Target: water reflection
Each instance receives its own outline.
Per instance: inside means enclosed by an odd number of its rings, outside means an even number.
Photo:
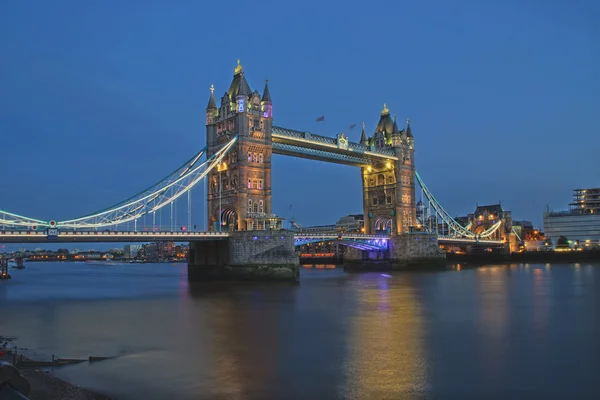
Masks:
[[[598,265],[515,265],[478,268],[464,267],[439,273],[346,274],[342,269],[317,268],[303,269],[301,284],[230,284],[188,285],[184,266],[144,265],[108,267],[48,264],[30,266],[6,285],[0,284],[0,334],[18,336],[19,344],[47,354],[66,357],[121,356],[117,359],[93,364],[82,364],[57,370],[59,376],[123,399],[314,399],[509,398],[600,398],[596,371],[600,368],[598,304],[600,287]]]
[[[360,276],[360,286],[357,291],[358,306],[348,333],[347,355],[343,367],[346,377],[344,385],[340,389],[342,398],[355,399],[375,398],[380,399],[395,399],[415,396],[424,390],[426,385],[427,364],[423,348],[425,337],[421,307],[415,294],[414,283],[410,275],[402,276],[396,275],[389,278],[376,274],[368,274]]]

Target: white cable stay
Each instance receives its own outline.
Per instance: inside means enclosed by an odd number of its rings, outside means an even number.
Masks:
[[[132,197],[124,202],[115,205],[103,211],[72,220],[58,221],[57,226],[65,228],[90,228],[94,229],[112,226],[134,221],[147,214],[154,213],[165,206],[169,205],[192,188],[212,170],[218,165],[237,140],[236,136],[207,160],[197,165],[195,164],[203,154],[204,150],[183,166],[152,187]]]
[[[434,209],[436,213],[447,226],[449,230],[453,231],[458,236],[464,236],[468,238],[486,238],[492,235],[501,226],[501,221],[499,221],[490,228],[479,234],[476,234],[468,229],[472,226],[464,227],[450,216],[450,215],[435,198],[422,179],[419,174],[415,170],[415,176],[419,185],[430,204]],[[422,224],[425,221],[421,221]],[[427,226],[424,223],[423,226]],[[437,218],[436,223],[437,225]]]
[[[47,222],[40,220],[22,216],[20,215],[1,210],[0,211],[0,225],[17,226],[31,227],[38,226],[48,226]]]
[[[94,229],[112,226],[134,221],[147,214],[154,213],[163,207],[170,204],[191,189],[212,170],[218,165],[237,140],[237,135],[203,163],[198,160],[206,153],[206,148],[196,154],[179,168],[160,181],[126,200],[98,212],[74,219],[57,222],[55,226],[65,228],[89,228]],[[51,222],[31,218],[0,210],[0,225],[27,227],[49,227]]]

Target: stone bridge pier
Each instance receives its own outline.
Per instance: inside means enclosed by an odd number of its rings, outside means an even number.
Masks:
[[[446,255],[444,251],[440,249],[436,235],[432,234],[420,234],[407,233],[400,235],[390,237],[388,241],[388,249],[379,251],[366,251],[354,248],[348,248],[343,259],[343,267],[350,270],[379,270],[421,268],[436,268],[445,267],[446,263]]]
[[[272,280],[297,282],[299,278],[299,259],[294,250],[294,236],[293,232],[281,230],[241,231],[233,232],[227,239],[191,242],[188,258],[188,280],[192,282],[223,280]]]

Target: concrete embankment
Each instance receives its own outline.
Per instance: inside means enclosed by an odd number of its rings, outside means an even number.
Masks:
[[[20,353],[14,348],[8,349],[9,345],[15,338],[0,336],[0,360],[14,365],[19,369],[22,376],[28,380],[30,387],[28,398],[32,400],[117,400],[115,399],[95,392],[77,385],[64,381],[51,374],[50,368],[76,363],[97,361],[106,357],[90,357],[87,359],[56,359],[52,361],[45,361],[35,360]]]
[[[590,262],[600,262],[600,250],[588,250],[586,251],[550,251],[530,252],[514,253],[510,254],[506,253],[472,254],[447,254],[447,261],[453,263],[470,263],[481,264],[504,263],[567,263]]]

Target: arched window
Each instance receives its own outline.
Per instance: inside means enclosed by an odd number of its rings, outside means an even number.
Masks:
[[[247,186],[250,190],[252,187],[252,180],[250,179],[248,179],[248,184]]]
[[[258,161],[259,163],[263,163],[263,154],[261,153],[259,153],[258,157]]]
[[[248,162],[251,162],[252,160],[252,153],[248,152]]]
[[[255,201],[253,205],[253,211],[254,213],[258,213],[259,211],[259,209],[258,202]]]
[[[378,175],[378,185],[382,185],[385,184],[385,179],[383,174],[379,174],[381,175]]]
[[[388,184],[392,184],[393,182],[393,178],[390,174],[390,176],[388,176]]]
[[[260,213],[264,213],[264,205],[263,200],[260,200],[259,203],[259,211]]]
[[[249,213],[252,212],[253,201],[250,198],[248,201],[248,205],[247,210]]]
[[[252,153],[252,162],[257,162],[257,155],[256,153]]]

